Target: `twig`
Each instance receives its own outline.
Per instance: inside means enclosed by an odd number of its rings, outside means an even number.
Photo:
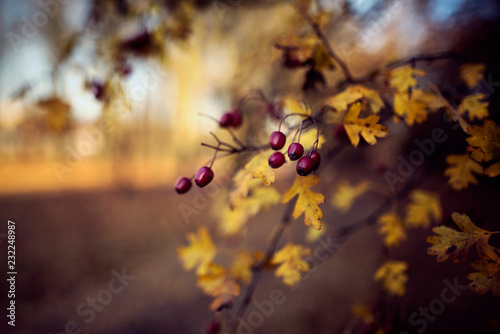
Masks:
[[[300,13],[306,21],[311,27],[314,31],[316,35],[320,40],[323,45],[326,49],[331,58],[335,60],[335,61],[340,67],[342,71],[348,82],[356,82],[347,66],[337,55],[333,50],[328,40],[317,23],[306,13],[299,10]]]
[[[419,62],[422,61],[431,63],[437,60],[449,58],[458,58],[458,54],[456,52],[452,51],[443,51],[445,52],[441,52],[432,54],[425,54],[414,56],[410,58],[405,59],[396,61],[388,64],[387,67],[395,67],[403,64]]]
[[[284,231],[291,221],[291,216],[297,199],[296,198],[287,204],[279,225],[275,231],[269,243],[264,257],[259,264],[253,267],[253,275],[252,280],[247,289],[243,299],[231,325],[231,329],[230,333],[232,334],[236,333],[237,328],[251,301],[262,272],[266,264],[270,261],[274,254],[278,244]]]

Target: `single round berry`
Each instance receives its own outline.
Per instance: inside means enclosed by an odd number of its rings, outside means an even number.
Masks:
[[[206,186],[207,185],[213,180],[214,176],[214,174],[211,168],[205,166],[200,168],[197,172],[195,176],[195,182],[197,186],[201,188]]]
[[[273,150],[279,150],[283,148],[286,142],[286,138],[285,134],[279,131],[274,131],[270,136],[270,145]]]
[[[221,117],[219,121],[219,126],[222,127],[231,127],[233,124],[233,114],[230,112],[225,112]]]
[[[312,151],[310,155],[311,158],[314,162],[314,166],[313,171],[317,170],[319,167],[321,162],[321,158],[320,154],[316,151]]]
[[[216,321],[212,321],[208,326],[206,330],[207,334],[218,334],[220,331],[220,323]]]
[[[286,162],[284,154],[280,152],[275,152],[270,156],[269,161],[269,166],[275,169],[280,167]]]
[[[236,128],[240,126],[241,125],[243,121],[243,117],[239,110],[236,109],[231,112],[230,113],[232,117],[232,123],[231,125]]]
[[[192,185],[191,180],[185,177],[181,177],[177,182],[175,186],[175,190],[176,190],[178,194],[183,194],[187,192],[188,192]]]
[[[301,176],[305,176],[309,174],[313,171],[315,164],[313,160],[310,156],[303,156],[298,162],[296,168],[297,174]]]
[[[303,156],[304,150],[303,146],[299,143],[293,143],[289,146],[288,151],[288,155],[290,159],[290,160],[294,161],[297,160]]]

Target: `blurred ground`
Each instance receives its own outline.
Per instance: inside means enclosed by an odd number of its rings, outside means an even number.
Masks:
[[[208,308],[210,301],[196,286],[194,273],[182,271],[175,249],[184,242],[186,232],[195,230],[199,223],[213,227],[205,209],[188,224],[184,224],[177,207],[180,202],[192,202],[193,196],[178,197],[170,187],[137,191],[129,189],[2,196],[0,200],[1,232],[5,232],[7,218],[16,222],[16,256],[17,266],[16,299],[17,307],[16,328],[6,328],[6,320],[1,323],[2,333],[61,333],[69,321],[75,321],[84,333],[202,333],[212,316]],[[373,226],[355,234],[331,258],[324,262],[294,291],[284,285],[270,273],[264,274],[255,294],[255,300],[261,302],[268,299],[273,288],[282,290],[286,299],[285,303],[276,307],[274,311],[254,333],[341,333],[351,320],[350,307],[356,301],[372,304],[378,297],[379,286],[371,278],[383,257],[378,236]],[[423,255],[426,245],[424,240],[429,231],[414,230],[407,243],[390,256],[399,259],[408,259],[410,267],[410,280],[407,297],[390,299],[381,307],[385,311],[394,311],[401,316],[400,327],[412,332],[420,327],[413,327],[406,321],[408,314],[438,298],[444,286],[443,279],[453,280],[458,277],[459,284],[467,284],[464,276],[469,270],[469,266],[450,263],[436,263],[433,257]],[[425,333],[496,333],[490,326],[500,310],[498,303],[490,295],[476,296],[465,291],[429,326]],[[115,294],[101,312],[96,312],[94,320],[87,324],[88,315],[79,315],[75,309],[90,297],[94,299],[113,277],[112,270],[121,271],[135,278],[119,293]],[[243,242],[242,247],[264,248],[270,228],[279,218],[282,209],[261,214],[252,220],[249,231],[250,238]],[[353,214],[339,218],[332,212],[326,212],[329,226],[352,220],[353,215],[364,215],[363,209]],[[300,218],[294,224],[294,240],[299,238],[305,229]],[[241,240],[223,241],[215,237],[221,247],[238,248]],[[251,305],[244,319],[254,310]],[[6,292],[5,279],[0,288]]]

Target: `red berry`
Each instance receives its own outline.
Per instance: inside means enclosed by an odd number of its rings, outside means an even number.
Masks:
[[[286,138],[285,134],[279,131],[274,131],[270,136],[270,145],[273,150],[279,150],[284,147],[284,146],[286,142]]]
[[[233,124],[233,116],[231,112],[227,112],[223,114],[220,119],[219,122],[220,127],[231,127]]]
[[[275,168],[275,169],[280,167],[286,162],[284,154],[280,152],[275,152],[270,156],[269,161],[269,163],[270,167]]]
[[[298,162],[296,168],[297,173],[301,176],[305,176],[309,174],[313,171],[315,164],[313,160],[310,156],[303,156]]]
[[[290,159],[290,160],[294,161],[299,159],[303,155],[304,151],[304,150],[303,146],[299,143],[293,143],[289,146],[288,151],[288,155]]]
[[[185,177],[181,177],[177,182],[175,186],[175,190],[176,190],[178,194],[183,194],[187,192],[188,192],[192,185],[191,180]]]
[[[220,331],[220,323],[216,321],[212,321],[208,326],[206,330],[207,334],[218,334]]]
[[[317,170],[319,167],[321,162],[321,158],[320,154],[316,151],[312,151],[310,155],[311,158],[314,162],[314,166],[313,171]]]
[[[232,117],[232,126],[236,128],[240,126],[242,124],[243,120],[242,114],[241,114],[239,110],[236,109],[231,112],[230,113]]]
[[[200,168],[197,172],[195,176],[195,182],[197,186],[201,188],[206,186],[207,185],[213,180],[214,176],[214,174],[211,168],[205,166]]]

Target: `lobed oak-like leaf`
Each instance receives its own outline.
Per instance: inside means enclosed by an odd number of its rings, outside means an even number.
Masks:
[[[422,77],[426,75],[425,71],[419,69],[415,69],[415,68],[409,65],[405,65],[394,69],[390,72],[390,85],[395,88],[396,88],[399,93],[407,93],[409,88],[415,86],[417,83],[416,76]]]
[[[257,263],[257,262],[261,260],[264,255],[262,252],[257,252],[239,251],[232,262],[230,268],[230,272],[233,277],[237,280],[243,283],[247,284],[251,282],[253,270],[252,269]]]
[[[310,266],[308,262],[302,258],[311,254],[310,249],[300,245],[295,245],[291,243],[287,243],[282,249],[275,253],[271,262],[279,265],[275,273],[276,277],[282,277],[284,283],[289,286],[293,286],[300,282],[302,274],[308,271]]]
[[[471,265],[476,272],[467,275],[467,278],[472,281],[469,285],[469,290],[470,290],[480,295],[483,295],[489,291],[496,297],[500,297],[500,263],[496,261],[486,261],[482,259],[474,261]]]
[[[373,113],[378,113],[380,109],[384,106],[384,103],[377,91],[361,85],[352,85],[347,87],[344,91],[330,98],[325,103],[338,111],[343,111],[347,110],[348,106],[353,103],[363,98],[367,100]]]
[[[485,65],[478,63],[468,63],[460,67],[460,77],[467,85],[469,89],[476,87],[480,82],[480,81],[484,79],[484,75]]]
[[[406,240],[406,231],[401,218],[397,213],[388,213],[379,217],[377,222],[380,226],[378,231],[384,238],[384,243],[387,247],[398,246],[400,242]]]
[[[432,231],[438,235],[430,236],[425,240],[433,245],[427,249],[427,254],[437,256],[437,261],[440,262],[444,261],[451,257],[454,263],[464,262],[471,246],[475,244],[480,255],[485,253],[485,249],[492,246],[488,246],[488,240],[492,233],[481,229],[474,225],[470,219],[466,214],[460,214],[457,212],[452,213],[452,219],[461,231],[458,231],[445,226],[434,227]]]
[[[471,153],[471,157],[478,162],[486,162],[495,159],[500,158],[500,127],[490,120],[485,120],[482,126],[476,125],[468,127],[468,132],[471,136],[466,139],[469,145],[473,147],[473,152]]]
[[[405,273],[408,268],[408,264],[403,261],[387,261],[379,267],[375,273],[374,278],[377,281],[381,281],[384,288],[388,293],[390,295],[403,296],[406,291],[406,284],[408,280],[408,275]]]
[[[294,219],[296,219],[304,213],[304,222],[306,226],[312,225],[317,230],[321,230],[321,220],[323,217],[323,212],[318,205],[324,203],[325,198],[323,194],[314,192],[309,189],[311,187],[318,184],[321,180],[319,176],[315,175],[310,175],[305,177],[301,176],[297,176],[292,186],[282,197],[282,203],[286,203],[293,199],[296,195],[298,198],[294,208],[293,215]]]
[[[444,175],[450,177],[448,182],[454,190],[461,190],[467,188],[469,184],[477,184],[477,181],[473,173],[479,174],[483,174],[484,170],[482,166],[475,161],[471,159],[467,153],[465,154],[457,154],[447,155],[446,161],[450,166],[444,170]]]
[[[210,310],[215,311],[225,306],[232,307],[233,299],[240,294],[241,289],[235,279],[230,273],[230,272],[218,264],[213,263],[208,267],[206,272],[198,277],[197,282],[198,286],[208,295],[214,297],[214,299],[210,305]]]
[[[380,124],[377,124],[380,118],[378,115],[370,115],[366,118],[360,119],[359,114],[361,110],[361,106],[359,102],[352,105],[349,109],[344,118],[344,127],[349,138],[354,147],[358,146],[360,139],[360,134],[368,144],[373,145],[377,143],[376,137],[382,138],[387,136],[388,134],[387,128]]]
[[[415,123],[420,124],[427,120],[428,114],[427,109],[430,102],[424,99],[424,94],[421,90],[415,89],[410,96],[406,93],[398,93],[394,95],[394,110],[395,114],[401,117],[404,117],[406,123],[411,126]],[[434,108],[440,105],[436,104]]]
[[[439,198],[436,194],[418,189],[409,194],[411,202],[408,205],[406,211],[405,225],[412,228],[418,227],[429,228],[432,218],[437,222],[441,220],[442,211]]]
[[[489,116],[488,107],[490,103],[482,101],[486,96],[480,92],[475,94],[464,97],[457,109],[460,116],[468,112],[468,117],[469,121],[473,121],[476,118],[480,120]]]
[[[362,181],[355,185],[351,185],[348,181],[342,180],[339,184],[333,195],[331,202],[332,206],[336,208],[342,213],[347,213],[355,201],[369,189],[370,185],[369,181]]]
[[[201,275],[206,274],[217,252],[217,248],[213,243],[207,228],[202,226],[198,230],[197,234],[190,233],[186,236],[190,245],[178,248],[178,254],[181,260],[184,269],[189,270],[196,269],[197,275]]]

